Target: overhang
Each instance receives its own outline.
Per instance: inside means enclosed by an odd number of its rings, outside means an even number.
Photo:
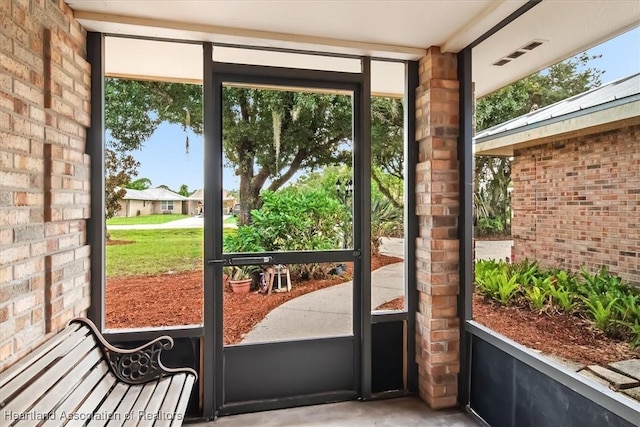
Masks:
[[[474,139],[474,155],[513,156],[514,150],[545,144],[557,139],[581,136],[615,129],[632,125],[640,124],[640,73],[614,81],[599,87],[497,125],[478,133]]]
[[[114,0],[94,1],[66,0],[76,17],[87,30],[111,34],[186,41],[209,41],[221,45],[234,45],[331,53],[335,55],[367,56],[395,60],[415,60],[423,56],[427,47],[438,46],[448,52],[458,52],[524,5],[527,1],[458,0],[410,1],[406,0],[354,1],[347,0],[338,2],[258,0],[234,1],[178,1]],[[640,2],[634,0],[602,1],[568,1],[543,1],[474,49],[473,62],[473,79],[476,83],[476,96],[481,96],[635,27],[640,21]],[[121,74],[149,78],[184,81],[182,76],[171,71],[175,69],[173,56],[148,53],[141,58],[133,45],[110,53],[113,60],[122,62],[138,56],[146,66]],[[541,45],[500,67],[492,64],[528,45],[532,41],[542,41]],[[196,60],[180,63],[184,70],[193,69],[188,78],[202,72]],[[305,60],[292,59],[281,66],[311,67]],[[107,59],[107,74],[111,65]]]

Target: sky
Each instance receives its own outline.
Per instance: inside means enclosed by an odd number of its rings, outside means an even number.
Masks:
[[[189,131],[184,131],[181,126],[163,123],[145,144],[143,149],[133,153],[134,157],[141,163],[139,170],[138,178],[148,178],[152,183],[152,187],[166,185],[177,192],[182,184],[186,184],[189,190],[194,191],[203,187],[204,162],[202,137]],[[591,49],[587,51],[590,55],[602,55],[602,57],[591,61],[588,66],[606,71],[601,78],[602,84],[640,72],[640,27],[639,27]],[[230,168],[225,168],[223,174],[223,188],[227,190],[238,189],[239,181]],[[189,153],[185,149],[185,142],[187,135],[189,139]]]

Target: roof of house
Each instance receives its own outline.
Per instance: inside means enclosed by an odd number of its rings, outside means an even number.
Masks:
[[[152,188],[143,190],[125,189],[127,194],[122,199],[129,200],[136,200],[159,201],[178,201],[187,200],[187,198],[181,195],[174,192],[161,187],[156,188]]]
[[[477,133],[474,139],[477,154],[511,155],[514,147],[524,143],[535,145],[532,141],[547,139],[551,137],[570,133],[588,128],[626,120],[640,120],[640,72],[608,83],[598,87],[507,121]]]

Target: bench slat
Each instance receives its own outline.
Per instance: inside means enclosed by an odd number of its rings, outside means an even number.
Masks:
[[[55,410],[57,406],[70,392],[79,381],[83,381],[84,377],[96,364],[100,362],[102,358],[102,354],[100,348],[94,347],[84,358],[81,362],[80,362],[70,371],[29,410],[37,414],[48,413]],[[29,420],[29,422],[23,422],[19,423],[19,427],[35,427],[41,422],[37,420]]]
[[[92,414],[101,403],[105,397],[115,385],[117,381],[114,375],[109,371],[92,391],[75,413],[78,415]],[[68,422],[67,426],[84,426],[87,420],[78,420],[74,419]]]
[[[80,325],[76,324],[72,324],[59,333],[53,336],[31,352],[23,359],[1,373],[0,374],[0,386],[3,390],[3,396],[4,394],[4,389],[6,384],[26,369],[31,367],[34,362],[45,355],[58,345],[71,334],[79,329]]]
[[[135,403],[138,399],[144,387],[143,385],[131,385],[114,411],[118,415],[114,417],[114,419],[109,422],[109,427],[121,427],[132,415],[131,410]],[[108,399],[112,398],[109,395]]]
[[[167,377],[159,381],[157,386],[154,390],[154,392],[145,410],[146,414],[152,414],[156,413],[160,410],[164,397],[168,390],[171,383],[171,378]],[[140,420],[138,427],[153,426],[153,420],[149,417]]]
[[[131,409],[133,416],[124,423],[124,427],[132,427],[137,426],[140,419],[140,413],[144,414],[151,398],[152,397],[157,386],[157,382],[154,381],[150,383],[144,384],[143,388],[134,405]]]
[[[31,382],[46,369],[59,358],[70,351],[74,347],[81,342],[86,339],[86,335],[85,331],[75,331],[63,341],[49,350],[48,352],[38,355],[39,359],[35,360],[28,356],[24,362],[27,366],[18,374],[13,377],[11,381],[2,386],[2,403],[6,404],[16,392]]]
[[[83,358],[85,354],[95,346],[95,341],[91,338],[87,338],[61,358],[57,360],[55,364],[36,380],[30,383],[28,387],[8,403],[3,409],[2,419],[9,419],[14,414],[24,413],[29,408],[41,397],[43,391],[48,390],[70,369],[78,363]]]
[[[90,392],[109,371],[109,369],[106,363],[100,363],[75,387],[73,391],[59,406],[56,410],[56,419],[49,419],[42,425],[46,427],[55,427],[63,424],[75,413],[77,409]]]
[[[174,410],[176,414],[180,414],[173,419],[170,425],[173,427],[178,427],[182,425],[183,420],[189,401],[191,394],[191,390],[195,382],[195,377],[188,375],[186,379],[180,399]]]
[[[153,426],[170,426],[172,421],[173,415],[175,415],[175,410],[179,401],[185,385],[185,383],[188,377],[186,374],[181,374],[172,376],[172,381],[164,399],[162,406],[159,412],[159,416]]]
[[[109,417],[120,403],[125,395],[130,386],[119,381],[99,407],[94,411],[95,417],[86,425],[89,427],[97,427],[106,425],[110,421]]]

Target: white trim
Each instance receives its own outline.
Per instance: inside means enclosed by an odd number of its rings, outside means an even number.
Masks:
[[[86,28],[90,28],[95,31],[111,34],[115,33],[114,27],[118,29],[118,34],[163,38],[181,40],[202,41],[259,46],[265,46],[344,54],[360,55],[401,60],[418,60],[426,55],[426,49],[376,43],[362,42],[321,37],[298,35],[266,31],[235,28],[216,25],[209,25],[107,14],[101,13],[81,11],[75,11],[73,16]]]
[[[570,137],[609,130],[632,125],[640,124],[640,100],[625,104],[542,126],[537,127],[479,143],[474,146],[474,155],[513,156],[514,150],[545,144],[551,140],[561,137]]]

